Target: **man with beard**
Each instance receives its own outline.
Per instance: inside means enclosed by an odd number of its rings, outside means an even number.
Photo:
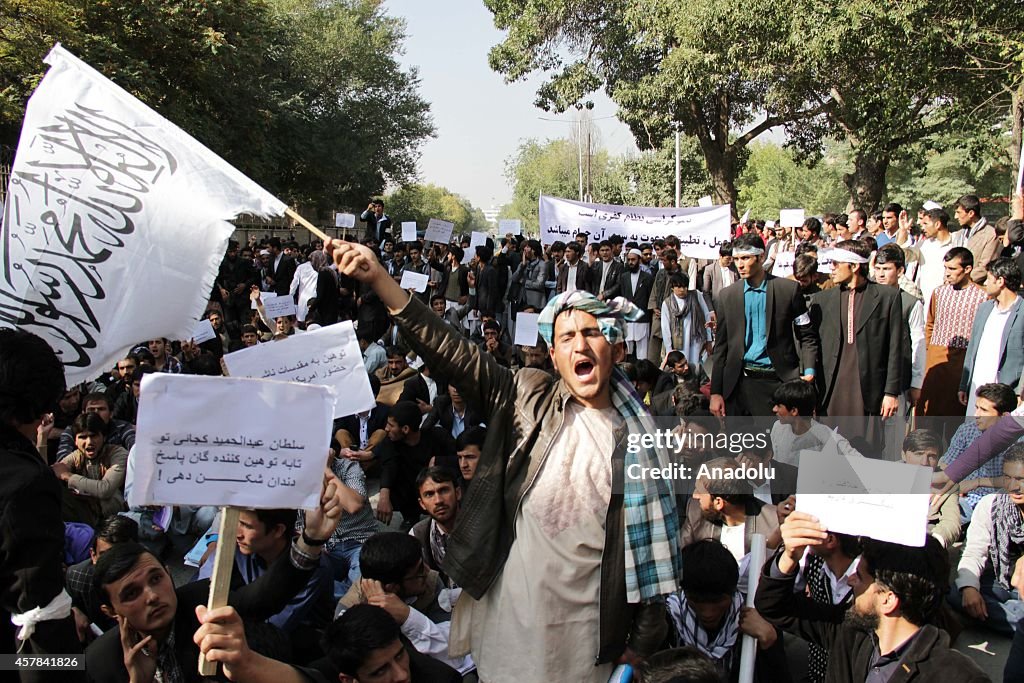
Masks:
[[[637,359],[646,359],[648,352],[648,340],[650,336],[651,318],[651,311],[645,310],[653,289],[654,276],[642,269],[642,252],[638,249],[632,249],[627,253],[625,270],[620,276],[619,290],[623,296],[644,312],[644,317],[641,321],[627,324],[626,345],[627,352]]]
[[[220,266],[216,284],[221,290],[221,296],[225,313],[229,320],[236,323],[247,319],[249,310],[248,292],[252,286],[258,286],[260,281],[259,273],[253,262],[250,249],[247,258],[239,256],[239,245],[237,241],[230,240],[226,255]]]
[[[861,559],[851,583],[854,593],[854,600],[841,624],[838,619],[844,607],[823,608],[793,590],[800,560],[806,548],[822,545],[829,532],[811,515],[798,511],[790,514],[781,527],[784,549],[763,567],[754,607],[767,619],[811,642],[830,649],[825,678],[828,683],[883,682],[892,680],[967,683],[979,683],[991,680],[967,657],[951,649],[948,635],[930,623],[941,601],[941,591],[948,569],[945,551],[936,539],[929,536],[923,549],[867,539],[863,543]]]

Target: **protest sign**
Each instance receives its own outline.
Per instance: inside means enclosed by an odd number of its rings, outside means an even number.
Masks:
[[[520,235],[522,231],[521,220],[517,219],[501,219],[499,223],[498,233],[503,236],[509,234],[516,235]]]
[[[58,45],[44,59],[51,67],[28,102],[9,184],[0,254],[0,325],[27,330],[44,338],[64,364],[69,386],[90,380],[112,365],[136,340],[177,337],[203,315],[227,242],[235,227],[227,221],[243,213],[267,217],[284,214],[287,206],[140,101]]]
[[[867,536],[879,540],[921,547],[926,541],[931,473],[930,468],[868,458],[841,456],[832,451],[817,453],[802,450],[798,470],[796,509],[815,516],[830,531]]]
[[[709,207],[713,206],[713,200],[711,196],[707,195],[698,199],[698,207]]]
[[[286,295],[276,296],[269,294],[264,294],[260,296],[266,313],[271,320],[280,317],[296,315],[296,308],[294,300],[291,295]]]
[[[435,218],[431,218],[428,223],[428,226],[425,232],[424,239],[428,241],[448,244],[454,229],[454,223]]]
[[[469,251],[475,253],[475,248],[478,246],[485,246],[488,235],[485,233],[477,231],[472,231],[471,236]]]
[[[317,507],[328,451],[334,399],[332,390],[327,387],[250,379],[155,373],[142,378],[134,457],[135,473],[128,505],[229,505],[247,508],[313,508]],[[211,412],[210,405],[220,408]]]
[[[335,228],[355,228],[355,215],[348,213],[336,213],[335,218]]]
[[[411,289],[420,293],[425,292],[429,282],[429,275],[407,270],[403,272],[400,285],[403,289]]]
[[[334,417],[341,417],[371,409],[375,403],[352,323],[344,321],[314,331],[293,335],[287,339],[258,345],[225,355],[223,360],[230,376],[269,379],[327,386],[337,390]]]
[[[412,221],[401,222],[401,238],[403,242],[413,242],[417,240],[417,223]]]
[[[217,336],[209,319],[203,319],[198,322],[193,330],[191,338],[194,343],[201,344],[214,338]]]
[[[776,277],[790,277],[794,271],[795,251],[785,251],[783,252],[776,252],[773,265],[771,269],[771,274]],[[818,259],[818,273],[831,273],[833,267],[832,260],[824,255],[824,252],[819,252]]]
[[[792,228],[797,228],[803,225],[805,218],[805,211],[802,209],[784,209],[780,210],[780,215],[779,224],[781,227]]]
[[[539,318],[539,314],[521,312],[516,315],[515,334],[514,345],[535,346],[538,344],[539,332],[538,322]]]
[[[718,259],[720,245],[730,240],[731,210],[729,205],[708,207],[674,208],[656,208],[593,204],[541,195],[539,200],[540,234],[542,243],[549,244],[559,240],[564,242],[575,238],[576,234],[586,234],[589,243],[599,242],[617,234],[627,241],[650,242],[657,238],[674,235],[680,239],[682,253],[693,258]]]

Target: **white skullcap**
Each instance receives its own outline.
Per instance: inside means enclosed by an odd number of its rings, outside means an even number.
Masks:
[[[642,257],[642,253],[639,249],[633,248],[628,251],[627,255],[635,255],[639,257]]]

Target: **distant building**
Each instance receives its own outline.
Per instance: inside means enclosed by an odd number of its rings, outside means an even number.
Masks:
[[[499,216],[501,212],[501,207],[492,206],[492,207],[482,211],[487,221],[493,226],[497,226]]]

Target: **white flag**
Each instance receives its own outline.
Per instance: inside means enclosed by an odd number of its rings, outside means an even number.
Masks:
[[[748,208],[739,221],[740,224],[746,224],[749,218],[750,213],[750,209]]]
[[[233,226],[226,221],[245,212],[266,217],[284,213],[285,205],[201,144],[57,44],[45,60],[51,67],[29,101],[10,181],[0,249],[0,325],[25,329],[45,338],[63,361],[69,385],[90,379],[111,366],[131,343],[161,337],[174,337],[193,326],[202,315]]]

